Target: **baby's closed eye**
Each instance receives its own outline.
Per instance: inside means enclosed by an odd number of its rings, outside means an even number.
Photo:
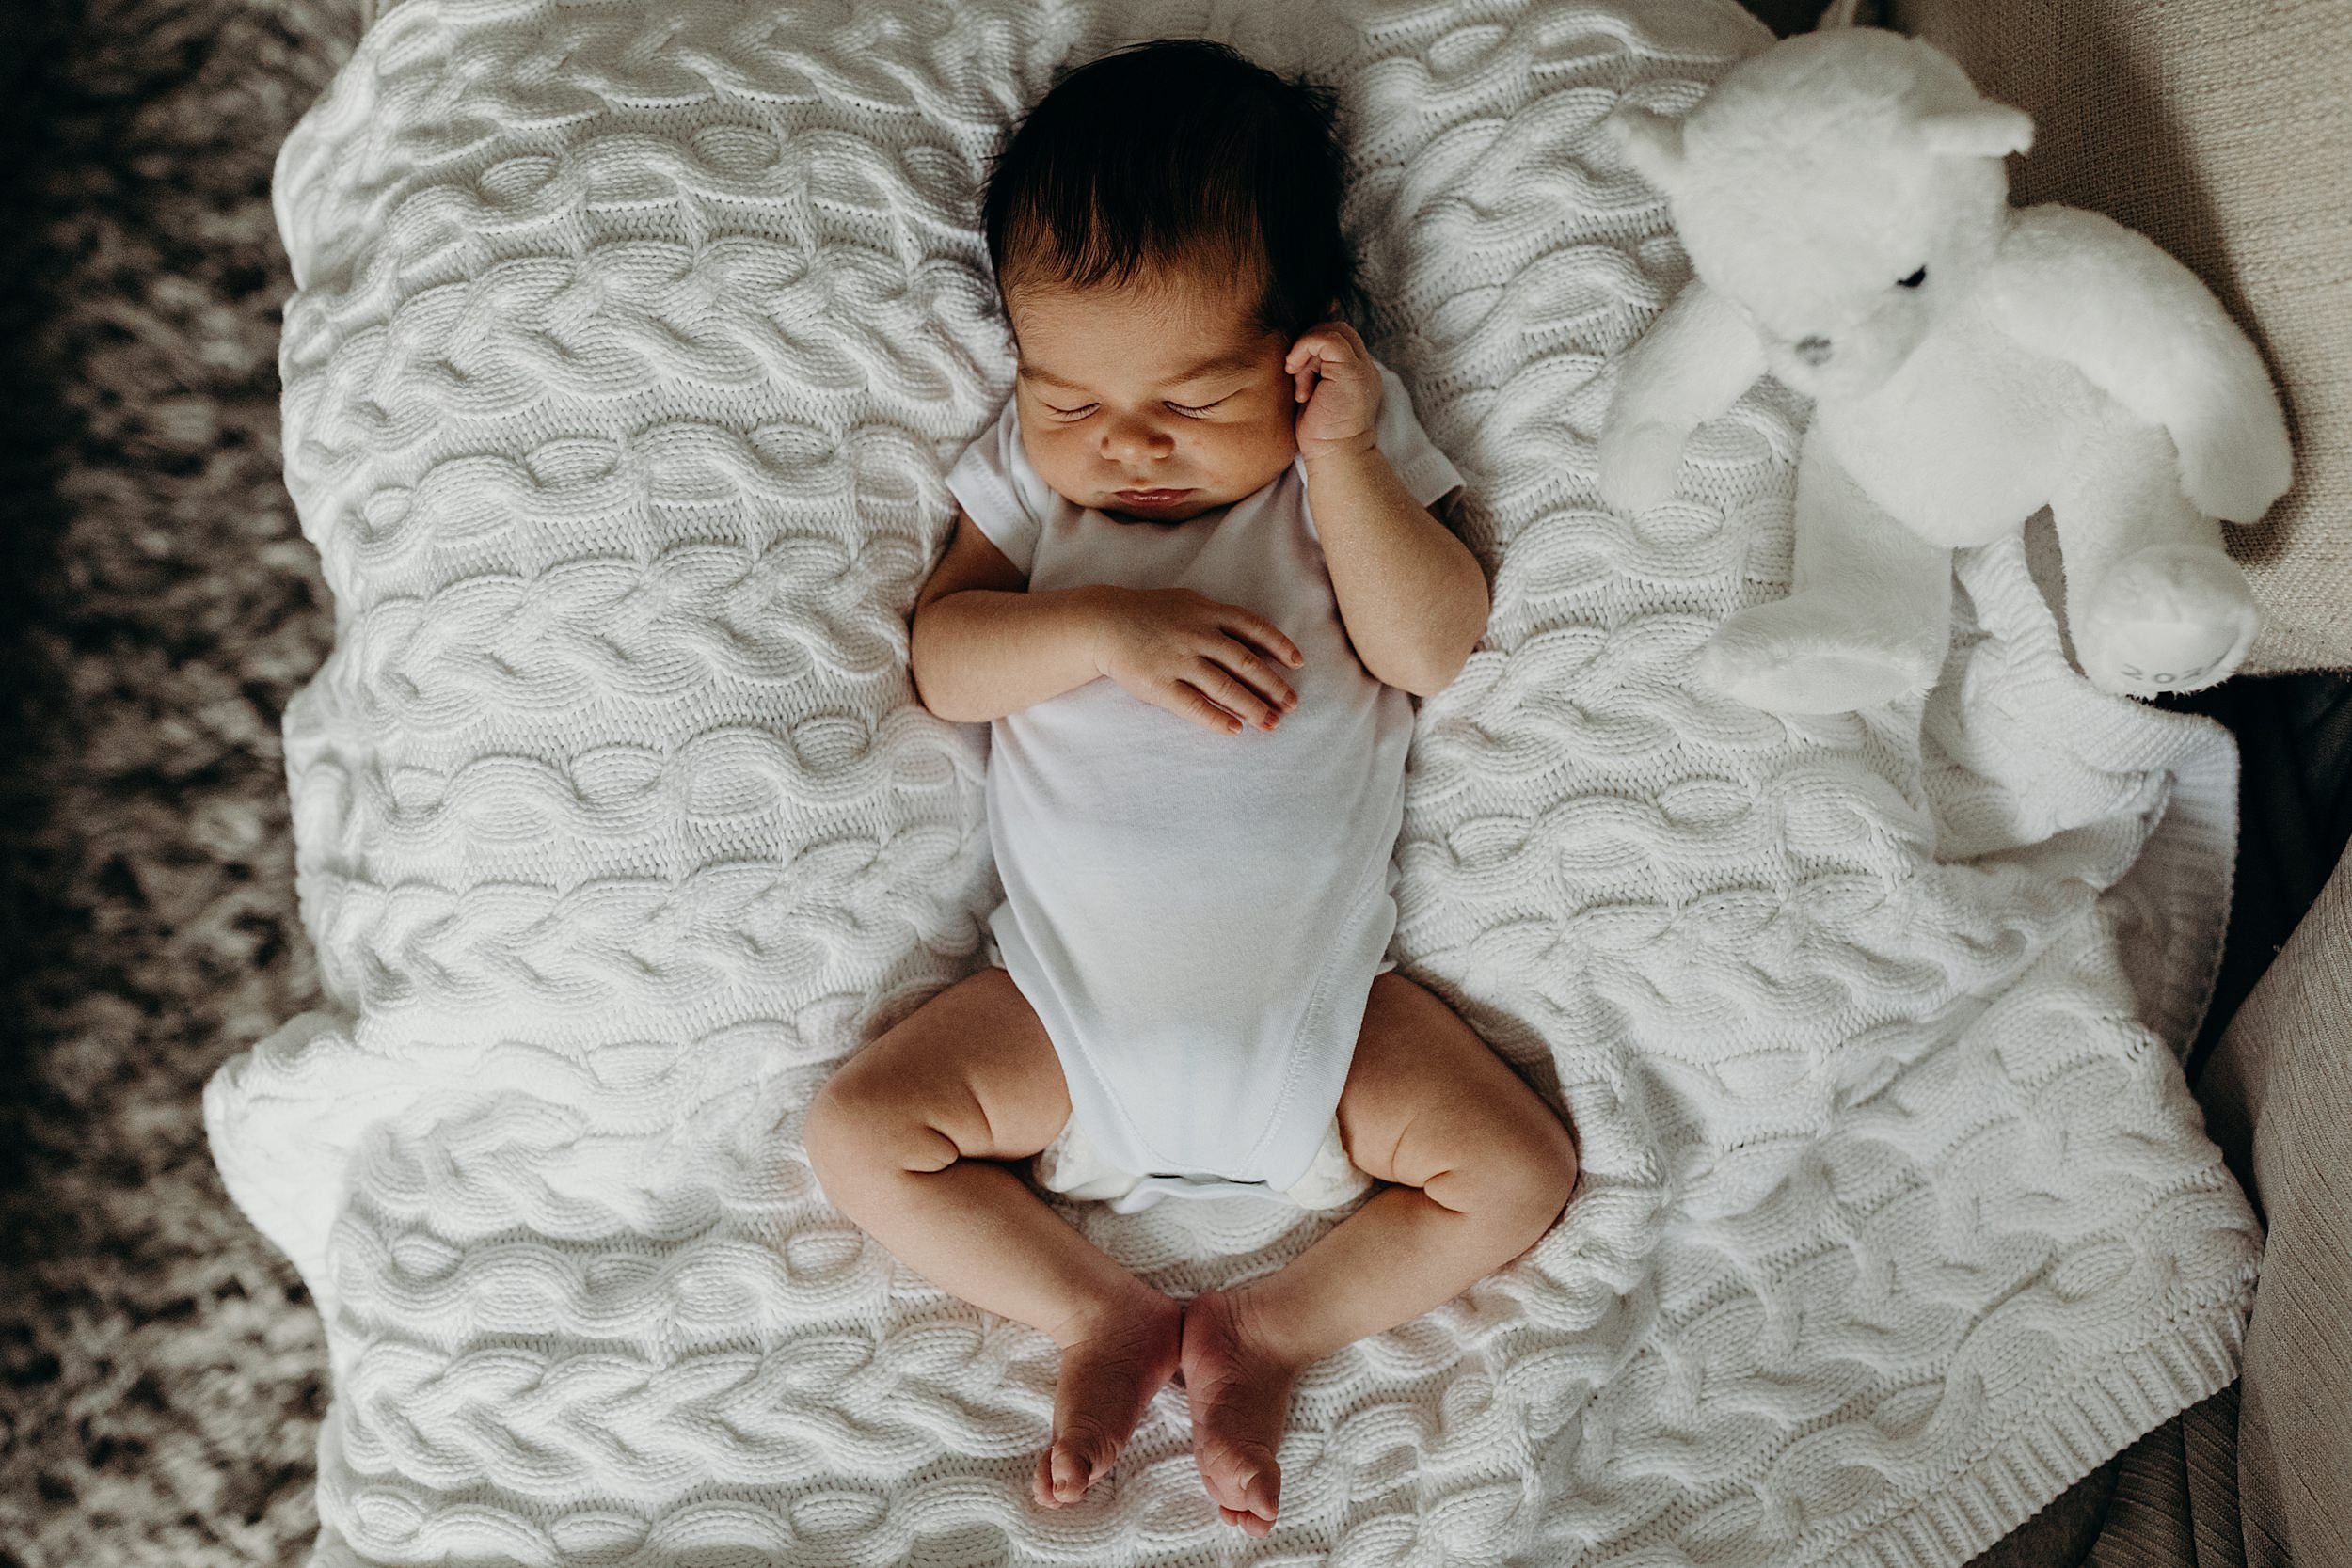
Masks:
[[[1042,405],[1058,420],[1070,422],[1075,422],[1089,416],[1099,408],[1099,404],[1090,403],[1073,407],[1064,407],[1049,404]],[[1168,400],[1164,405],[1172,411],[1190,417],[1199,417],[1232,400],[1230,395],[1203,404],[1191,405]]]

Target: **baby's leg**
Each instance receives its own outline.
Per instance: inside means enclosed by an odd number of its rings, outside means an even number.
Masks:
[[[1560,1213],[1572,1189],[1577,1164],[1573,1137],[1556,1114],[1441,1001],[1392,971],[1375,977],[1338,1112],[1343,1146],[1355,1164],[1388,1186],[1284,1269],[1230,1291],[1205,1291],[1186,1306],[1182,1375],[1190,1402],[1197,1461],[1224,1518],[1256,1536],[1270,1532],[1279,1497],[1278,1450],[1294,1382],[1303,1368],[1353,1341],[1406,1322],[1448,1301],[1540,1240]]]
[[[804,1132],[807,1153],[829,1199],[900,1260],[946,1291],[983,1308],[1045,1331],[1062,1349],[1051,1445],[1039,1460],[1032,1491],[1048,1507],[1075,1500],[1112,1465],[1154,1392],[1175,1372],[1180,1354],[1182,1306],[1129,1274],[1056,1214],[1003,1163],[1037,1154],[1059,1132],[1071,1112],[1065,1083],[1049,1037],[1006,971],[993,967],[947,988],[842,1065],[813,1102]]]

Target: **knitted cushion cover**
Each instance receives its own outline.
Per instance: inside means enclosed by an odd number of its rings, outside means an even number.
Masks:
[[[2228,896],[2234,758],[2217,727],[2097,694],[2071,672],[2020,544],[1963,554],[1952,659],[1931,699],[1860,716],[1781,720],[1694,690],[1692,656],[1731,609],[1785,592],[1797,403],[1767,384],[1695,438],[1677,499],[1636,520],[1597,501],[1592,449],[1622,349],[1688,276],[1658,198],[1618,162],[1597,122],[1622,94],[1674,113],[1762,35],[1725,0],[1150,6],[1108,0],[780,4],[772,0],[410,0],[388,12],[283,150],[276,198],[297,283],[282,346],[287,478],[337,600],[338,646],[285,719],[302,905],[326,998],[214,1080],[207,1118],[230,1190],[310,1281],[328,1328],[334,1394],[318,1457],[324,1564],[1959,1563],[2138,1433],[2233,1377],[2258,1240],[2167,1052],[2202,1009]],[[1297,1389],[1279,1528],[1263,1543],[1221,1526],[1194,1472],[1180,1390],[1163,1391],[1109,1482],[1058,1513],[1028,1500],[1057,1362],[1044,1336],[963,1306],[898,1264],[823,1202],[798,1139],[809,1096],[844,1056],[973,966],[996,887],[983,821],[985,728],[939,721],[912,700],[904,617],[948,525],[945,467],[1008,393],[1011,364],[975,224],[983,159],[1057,69],[1136,37],[1209,34],[1340,89],[1356,164],[1347,214],[1378,309],[1367,331],[1470,483],[1464,529],[1495,584],[1486,643],[1416,720],[1398,894],[1406,964],[1576,1119],[1585,1177],[1550,1236],[1452,1304],[1318,1363]],[[1330,1221],[1243,1202],[1065,1211],[1094,1240],[1178,1295],[1279,1266]]]

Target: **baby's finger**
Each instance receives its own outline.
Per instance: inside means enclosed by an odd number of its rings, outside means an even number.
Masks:
[[[1218,620],[1219,628],[1229,634],[1237,634],[1294,668],[1303,665],[1303,655],[1295,642],[1271,622],[1242,607],[1228,604],[1220,607],[1225,612]]]
[[[1311,345],[1317,357],[1335,362],[1346,362],[1355,359],[1362,351],[1361,341],[1344,320],[1333,319],[1310,329],[1294,345],[1294,355],[1300,346]]]
[[[1244,726],[1243,721],[1233,714],[1219,706],[1194,686],[1178,681],[1171,698],[1159,704],[1179,716],[1202,726],[1228,735],[1238,735]]]
[[[1250,686],[1256,693],[1272,705],[1278,713],[1295,705],[1297,700],[1295,691],[1273,672],[1254,650],[1229,636],[1208,655]]]
[[[1283,711],[1280,705],[1256,690],[1229,671],[1203,657],[1189,677],[1194,685],[1206,693],[1212,701],[1223,708],[1239,715],[1250,724],[1263,729],[1272,729]]]

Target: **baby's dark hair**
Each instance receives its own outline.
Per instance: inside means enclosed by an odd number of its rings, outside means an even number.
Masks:
[[[1126,282],[1141,271],[1204,263],[1263,271],[1258,316],[1264,329],[1294,337],[1327,317],[1329,300],[1361,318],[1354,259],[1340,221],[1346,166],[1332,89],[1300,77],[1286,80],[1219,42],[1166,39],[1113,53],[1063,74],[1019,125],[991,165],[983,202],[984,230],[998,287],[1050,284],[1076,288]]]

